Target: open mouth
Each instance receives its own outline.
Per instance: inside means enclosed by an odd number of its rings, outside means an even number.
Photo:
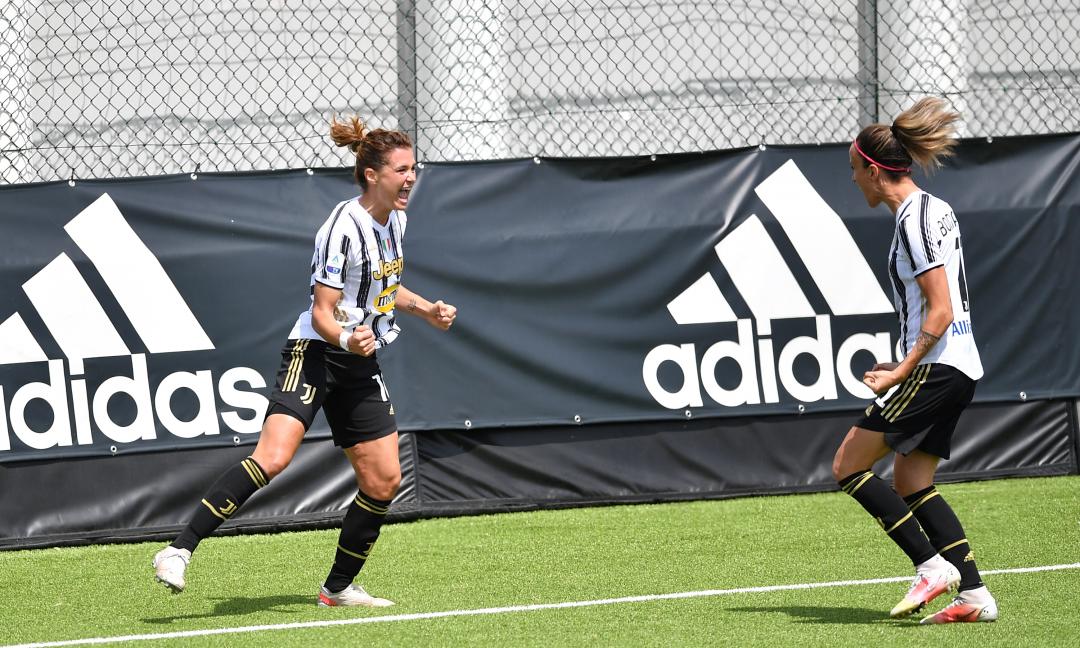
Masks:
[[[404,188],[399,191],[397,196],[399,200],[407,202],[409,195],[411,191],[411,188]]]

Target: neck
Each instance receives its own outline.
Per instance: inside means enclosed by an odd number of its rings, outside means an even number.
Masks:
[[[895,215],[900,206],[911,194],[920,190],[918,186],[914,183],[910,176],[905,176],[895,183],[887,185],[882,192],[882,200]]]
[[[389,215],[392,210],[390,207],[380,204],[372,197],[366,193],[361,196],[360,205],[371,215],[373,219],[381,225],[385,225],[389,219]]]

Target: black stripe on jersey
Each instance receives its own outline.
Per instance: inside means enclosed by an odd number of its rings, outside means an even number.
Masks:
[[[334,227],[341,212],[348,201],[340,204],[334,212],[331,219],[331,223],[326,235],[326,239],[322,253],[321,263],[322,271],[322,278],[329,279],[326,270],[326,264],[328,260],[330,243]]]
[[[398,242],[398,237],[394,227],[393,221],[388,222],[389,228],[390,240],[393,254],[395,258],[399,258],[402,256]]]
[[[366,318],[367,313],[367,309],[365,305],[368,300],[368,292],[370,291],[371,279],[371,261],[367,243],[366,242],[363,228],[357,222],[357,231],[359,238],[358,244],[362,255],[361,271],[362,273],[360,283],[356,296],[356,307],[361,308]]]
[[[907,255],[913,271],[915,267],[915,261],[913,257],[907,231],[902,219],[898,225],[897,237],[901,244],[902,244]]]
[[[350,244],[350,238],[346,236],[342,238],[341,252],[345,261],[342,265],[340,276],[340,282],[344,285],[347,279],[348,261],[347,263]]]
[[[890,261],[889,272],[896,293],[899,297],[901,305],[900,312],[900,341],[904,357],[908,352],[906,345],[907,331],[908,309],[905,287],[899,277],[897,267],[898,249],[893,251],[892,257]]]
[[[928,219],[930,196],[924,193],[921,198],[920,213],[920,221],[919,221],[922,238],[922,242],[926,260],[929,264],[934,261],[933,251],[931,245],[931,240]]]
[[[386,261],[389,261],[393,259],[385,259],[383,256],[383,251],[384,247],[382,244],[382,237],[373,229],[376,240],[376,245],[379,256],[380,264],[380,271]],[[382,283],[382,290],[386,290],[389,286],[389,274],[383,274]]]

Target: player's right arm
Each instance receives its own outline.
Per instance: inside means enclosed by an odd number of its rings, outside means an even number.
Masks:
[[[369,356],[375,351],[375,337],[370,328],[364,325],[357,326],[351,333],[344,331],[334,317],[334,309],[342,294],[342,290],[321,283],[315,282],[312,311],[312,326],[319,335],[330,344],[341,347],[363,356]]]

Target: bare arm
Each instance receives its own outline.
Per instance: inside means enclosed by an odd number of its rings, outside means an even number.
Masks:
[[[316,282],[314,289],[314,297],[312,311],[312,325],[315,330],[325,341],[335,346],[340,346],[340,341],[343,330],[334,317],[334,309],[342,294],[342,290]],[[375,350],[375,337],[369,327],[362,325],[357,327],[348,337],[348,350],[363,356],[370,356]]]
[[[916,281],[927,304],[928,310],[920,331],[912,348],[901,362],[894,367],[887,365],[878,365],[864,376],[863,382],[876,393],[881,393],[906,379],[920,362],[938,342],[953,321],[953,312],[945,267],[939,266],[916,277]]]
[[[420,295],[409,290],[403,285],[398,286],[395,309],[420,317],[436,328],[444,330],[449,329],[456,317],[457,308],[441,301],[431,302],[425,299]]]

